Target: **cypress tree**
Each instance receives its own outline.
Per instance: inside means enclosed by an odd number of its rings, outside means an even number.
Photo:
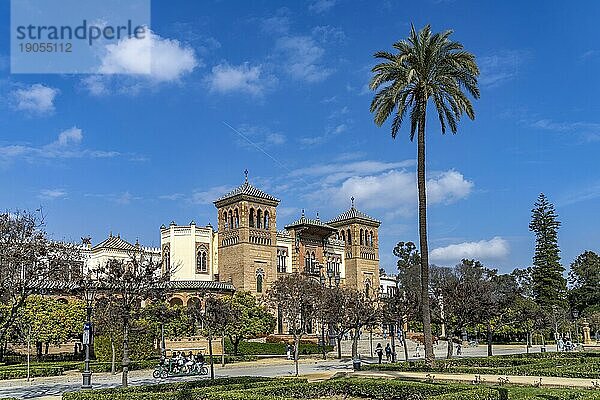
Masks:
[[[558,219],[554,206],[542,192],[534,205],[531,222],[528,228],[535,234],[536,242],[531,276],[532,280],[532,289],[534,298],[539,305],[548,310],[554,305],[566,307],[566,280],[563,274],[565,269],[561,264],[558,242],[558,230],[561,224]]]

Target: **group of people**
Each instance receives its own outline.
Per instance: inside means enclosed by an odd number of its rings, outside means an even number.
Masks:
[[[572,351],[576,349],[577,347],[577,343],[572,342],[570,338],[565,337],[567,338],[560,337],[557,342],[557,351],[561,352],[566,351]]]
[[[181,352],[174,351],[171,358],[167,360],[168,365],[171,365],[173,369],[183,370],[184,368],[189,369],[193,367],[197,364],[201,366],[205,363],[205,358],[201,351],[198,351],[195,356],[191,351],[186,355],[184,351],[179,351]]]
[[[378,343],[375,350],[376,354],[377,354],[379,363],[380,363],[381,365],[384,352],[386,357],[387,362],[391,362],[392,358],[392,349],[389,342],[388,344],[387,342],[385,349],[382,347],[381,343]]]

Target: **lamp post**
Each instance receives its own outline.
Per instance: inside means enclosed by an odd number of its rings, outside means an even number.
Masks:
[[[92,310],[96,289],[94,283],[88,279],[84,286],[84,297],[86,304],[86,322],[84,326],[83,339],[83,343],[85,346],[85,357],[84,370],[82,374],[83,381],[82,385],[82,389],[92,389],[91,378],[92,373],[90,369],[90,346],[92,342],[92,325],[91,320]]]
[[[554,337],[556,344],[556,349],[557,353],[560,350],[558,340],[559,342],[558,324],[558,320],[557,316],[558,312],[558,308],[557,304],[552,306],[553,312],[554,332]]]
[[[577,342],[578,340],[578,325],[577,320],[579,316],[579,311],[576,309],[575,308],[572,312],[573,320],[574,318],[575,330],[575,335],[574,342]]]

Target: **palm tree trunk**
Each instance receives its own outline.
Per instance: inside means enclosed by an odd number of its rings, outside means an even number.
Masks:
[[[429,274],[428,253],[427,230],[427,221],[426,214],[427,210],[426,193],[426,175],[425,171],[426,167],[425,158],[425,132],[426,110],[426,99],[423,99],[421,107],[423,107],[421,120],[418,129],[418,141],[417,178],[419,209],[419,229],[421,264],[421,298],[422,304],[423,324],[425,355],[425,361],[428,366],[432,366],[435,358],[433,350],[433,346],[429,297]]]

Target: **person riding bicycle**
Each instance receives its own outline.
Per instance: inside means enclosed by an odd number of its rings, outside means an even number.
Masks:
[[[189,368],[190,368],[195,364],[195,360],[191,350],[189,353],[187,357],[186,356],[184,365]]]
[[[196,355],[196,362],[200,363],[202,366],[205,362],[205,358],[202,352],[200,350]]]

